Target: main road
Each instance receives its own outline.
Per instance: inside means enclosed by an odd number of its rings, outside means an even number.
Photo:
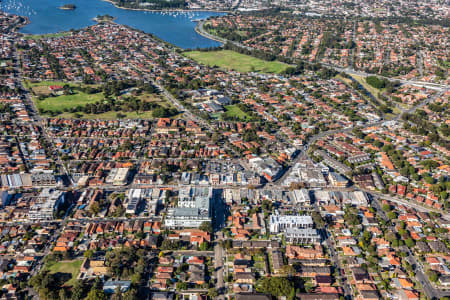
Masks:
[[[223,261],[224,257],[223,253],[224,249],[222,247],[220,243],[221,239],[216,239],[214,249],[214,263],[215,271],[216,285],[215,287],[218,293],[218,295],[215,299],[221,300],[225,300],[225,296],[224,295],[226,291],[225,292],[224,275],[224,266]],[[221,232],[216,233],[221,235]]]

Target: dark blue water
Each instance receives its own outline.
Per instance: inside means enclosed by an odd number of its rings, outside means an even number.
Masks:
[[[139,11],[129,10],[117,8],[109,2],[98,0],[3,0],[0,5],[1,10],[15,14],[29,17],[31,23],[23,28],[21,32],[29,34],[40,34],[53,33],[75,29],[79,29],[96,23],[92,19],[98,15],[107,14],[117,18],[116,23],[123,24],[153,34],[162,39],[183,48],[211,47],[218,46],[219,43],[206,38],[196,33],[194,29],[196,24],[193,20],[201,18],[206,18],[210,16],[223,15],[223,13],[208,12],[170,13]],[[58,7],[69,3],[73,3],[78,7],[74,10],[62,10]]]

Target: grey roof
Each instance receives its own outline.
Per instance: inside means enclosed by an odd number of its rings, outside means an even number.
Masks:
[[[175,216],[192,216],[192,217],[200,215],[199,214],[199,210],[198,208],[194,208],[178,207],[179,208],[175,208],[173,214]]]

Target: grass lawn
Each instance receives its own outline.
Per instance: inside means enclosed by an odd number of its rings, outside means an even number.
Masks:
[[[376,100],[385,105],[385,101],[384,101],[377,96],[380,92],[381,94],[385,92],[385,89],[378,89],[373,87],[367,83],[364,77],[356,75],[349,75],[352,77],[359,83],[370,93],[374,96]],[[392,106],[392,113],[386,114],[386,118],[390,119],[401,113],[400,109],[394,106],[393,108]],[[350,87],[352,82],[351,79],[345,78],[340,75],[335,76],[344,82]],[[365,95],[363,95],[366,99],[370,101],[369,97]]]
[[[46,95],[50,94],[50,91],[48,87],[52,85],[57,85],[62,86],[67,83],[63,82],[57,81],[46,81],[36,82],[32,82],[28,80],[24,80],[23,83],[24,87],[25,87],[30,90],[31,90],[36,94],[42,94]]]
[[[138,96],[139,99],[146,102],[150,102],[155,103],[161,106],[161,107],[172,108],[173,106],[162,96],[156,94],[152,94],[144,93],[143,94]]]
[[[236,105],[227,105],[229,106],[225,106],[226,110],[225,114],[231,117],[237,117],[242,120],[248,120],[252,118],[249,115],[243,111]]]
[[[379,101],[382,101],[380,102],[384,103],[378,96],[379,93],[383,94],[382,93],[386,90],[384,89],[378,89],[374,87],[367,83],[364,77],[357,75],[352,75],[354,74],[350,75],[352,77],[357,81],[369,92]]]
[[[62,95],[54,97],[48,97],[40,101],[37,96],[33,97],[33,100],[37,108],[47,111],[55,112],[59,112],[58,117],[67,118],[101,119],[109,119],[107,120],[117,119],[117,114],[119,113],[124,116],[120,118],[137,119],[152,119],[152,111],[140,112],[120,112],[113,111],[97,114],[87,114],[82,112],[76,113],[64,112],[64,109],[69,109],[78,106],[85,106],[86,104],[98,102],[104,99],[103,93],[87,94],[78,90],[74,89],[75,94],[67,95]],[[42,95],[46,96],[50,94],[48,87],[52,85],[56,85],[63,86],[64,84],[68,84],[73,87],[80,86],[79,84],[56,81],[47,81],[35,82],[25,81],[24,84],[28,89],[32,89],[36,95]],[[153,94],[143,93],[137,97],[143,101],[156,103],[161,106],[169,108],[172,107],[169,102],[160,96]],[[52,114],[43,114],[47,116]],[[88,85],[93,87],[96,85]]]
[[[378,94],[383,94],[386,90],[385,88],[381,89],[378,89],[374,87],[367,83],[364,77],[356,75],[350,75],[356,80],[368,91],[381,103],[386,104],[386,102],[378,97]],[[390,113],[386,114],[387,119],[391,119],[401,113],[400,109],[394,105],[390,108],[392,108],[392,113]]]
[[[55,85],[57,86],[61,86],[68,85],[71,87],[78,87],[80,86],[84,87],[88,86],[91,87],[95,87],[99,86],[95,84],[91,85],[79,84],[69,82],[57,81],[46,81],[32,82],[26,79],[23,83],[26,88],[33,91],[34,94],[39,95],[50,95],[51,91],[49,90],[49,86]]]
[[[351,85],[352,81],[351,79],[347,78],[344,77],[339,74],[335,76],[337,77],[336,78],[341,80],[347,84],[347,85]]]
[[[72,260],[70,261],[61,261],[53,264],[48,267],[48,269],[52,274],[56,273],[60,273],[71,274],[71,279],[66,282],[65,281],[65,285],[72,286],[74,285],[77,279],[76,279],[80,270],[80,267],[83,261],[84,260]]]
[[[103,99],[104,98],[103,93],[89,94],[77,91],[75,94],[69,95],[63,95],[55,97],[50,97],[43,100],[34,99],[35,104],[39,109],[43,109],[49,111],[63,111],[66,107],[67,109],[78,106],[78,105],[83,106],[90,103],[94,103]]]
[[[280,73],[286,69],[289,65],[276,61],[266,61],[250,56],[242,54],[229,50],[221,50],[219,51],[208,51],[210,52],[195,51],[185,52],[185,55],[192,59],[209,66],[217,66],[221,68],[235,70],[239,72],[245,72],[256,71],[266,73]]]

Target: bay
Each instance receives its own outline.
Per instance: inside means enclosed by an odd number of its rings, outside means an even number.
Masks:
[[[154,35],[166,41],[182,48],[203,48],[219,46],[219,42],[208,39],[198,34],[195,29],[197,19],[204,19],[210,16],[222,15],[225,13],[206,11],[172,12],[156,12],[137,10],[131,10],[118,8],[108,2],[100,0],[3,0],[0,4],[0,9],[9,13],[25,16],[30,19],[30,23],[21,29],[21,33],[32,34],[42,34],[55,33],[72,29],[80,29],[95,24],[94,18],[98,15],[103,15],[107,14],[116,18],[114,22],[135,28]],[[68,3],[77,5],[75,10],[62,10],[58,7]]]

